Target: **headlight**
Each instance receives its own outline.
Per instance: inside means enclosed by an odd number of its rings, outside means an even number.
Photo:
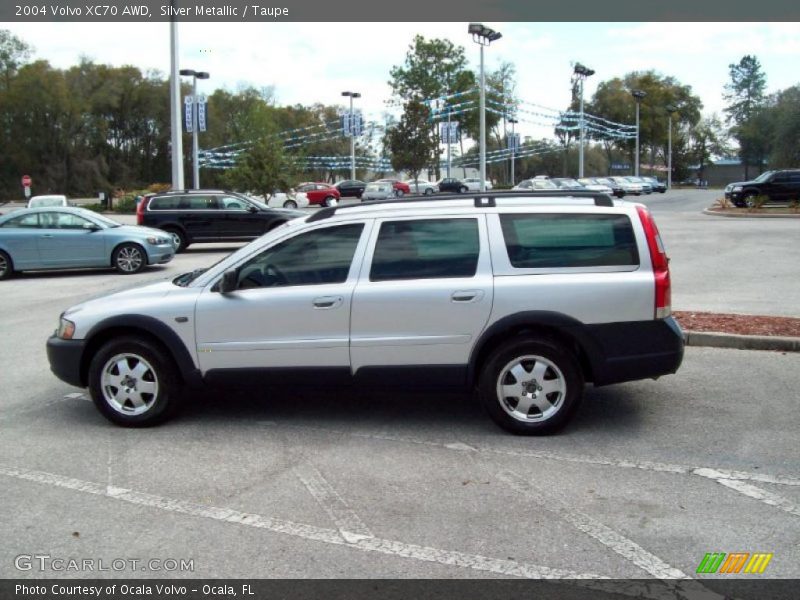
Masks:
[[[742,190],[742,186],[734,186],[731,191],[736,192],[738,192]]]
[[[170,243],[170,241],[168,238],[151,236],[147,238],[147,242],[152,245],[162,245]]]
[[[61,339],[68,340],[72,339],[75,332],[75,324],[61,316],[60,318],[59,325],[56,336]]]

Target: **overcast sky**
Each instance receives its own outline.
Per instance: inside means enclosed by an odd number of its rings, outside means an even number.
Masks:
[[[597,71],[586,83],[586,98],[590,98],[599,82],[637,70],[654,69],[692,87],[702,100],[706,114],[723,110],[722,89],[728,78],[728,66],[746,54],[756,54],[766,73],[769,93],[799,83],[800,32],[796,23],[486,23],[503,33],[503,38],[486,50],[486,68],[492,69],[507,60],[517,67],[518,95],[521,100],[559,109],[569,105],[571,62],[578,61]],[[355,102],[365,110],[367,118],[379,118],[392,91],[387,83],[391,66],[401,64],[413,36],[442,37],[464,46],[471,65],[477,68],[479,51],[466,32],[466,22],[445,23],[183,23],[179,24],[180,67],[209,71],[212,79],[201,83],[203,91],[210,92],[218,86],[233,90],[240,86],[273,86],[279,104],[342,103],[341,90],[359,91],[363,97]],[[35,56],[63,68],[75,64],[81,56],[112,65],[130,64],[169,73],[169,23],[0,23],[35,48]],[[522,135],[541,135],[543,130],[520,123]]]

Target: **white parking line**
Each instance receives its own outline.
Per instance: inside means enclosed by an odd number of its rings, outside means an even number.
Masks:
[[[786,512],[795,516],[800,516],[800,505],[784,497],[740,480],[732,480],[726,477],[722,476],[716,471],[712,469],[698,469],[695,474],[715,481],[748,497],[762,502],[768,505],[776,507]]]
[[[319,471],[316,467],[307,462],[294,467],[294,472],[315,499],[328,514],[336,525],[343,538],[348,542],[356,542],[361,539],[375,537],[369,529]]]
[[[656,578],[663,579],[689,579],[689,576],[646,550],[636,543],[584,513],[577,510],[552,495],[545,495],[522,476],[507,469],[497,474],[498,478],[514,490],[535,502],[538,509],[546,510],[591,537]]]
[[[291,427],[303,430],[313,430],[331,434],[393,442],[406,443],[434,447],[461,452],[470,452],[549,460],[657,472],[706,476],[702,473],[710,468],[697,465],[681,465],[649,461],[637,461],[582,455],[565,455],[547,451],[509,450],[497,448],[474,446],[460,442],[445,443],[403,436],[384,434],[372,434],[330,429],[322,427],[281,425],[281,427]],[[800,486],[800,478],[791,476],[777,475],[722,469],[713,469],[719,478],[734,480],[746,480],[779,485]]]
[[[566,580],[568,585],[582,587],[639,598],[658,600],[672,600],[690,598],[722,600],[722,596],[703,590],[700,595],[684,586],[690,582],[678,581],[657,582],[649,581],[605,581],[599,575],[552,568],[508,559],[502,559],[373,537],[347,541],[335,530],[224,508],[203,505],[62,476],[51,473],[14,467],[0,466],[0,475],[126,502],[167,512],[181,514],[262,529],[304,539],[382,554],[508,576],[539,579]]]

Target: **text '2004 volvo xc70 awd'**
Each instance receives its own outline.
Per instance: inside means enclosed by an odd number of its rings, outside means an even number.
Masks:
[[[186,398],[185,389],[206,384],[233,385],[243,381],[298,385],[428,385],[476,388],[489,415],[502,427],[517,434],[549,433],[564,425],[577,408],[586,381],[597,386],[675,373],[683,357],[682,333],[670,313],[670,278],[667,258],[654,220],[644,205],[612,200],[604,194],[550,190],[379,202],[323,209],[311,216],[287,222],[205,270],[78,304],[61,314],[58,330],[47,342],[52,372],[69,384],[89,388],[97,408],[110,420],[123,426],[149,426],[171,416]]]

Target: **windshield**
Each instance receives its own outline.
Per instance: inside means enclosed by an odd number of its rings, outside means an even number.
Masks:
[[[102,225],[107,228],[120,227],[122,224],[107,217],[98,213],[84,209],[79,209],[79,213]]]
[[[775,171],[767,171],[759,175],[756,179],[752,180],[759,183],[767,181],[769,178],[774,172]]]
[[[64,206],[65,202],[62,198],[55,196],[57,197],[51,197],[35,198],[30,201],[30,207],[53,207]]]

